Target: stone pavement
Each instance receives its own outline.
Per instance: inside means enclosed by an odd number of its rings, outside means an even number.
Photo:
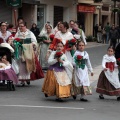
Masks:
[[[102,70],[102,66],[100,66],[102,65],[98,66],[94,68],[93,67],[94,76],[89,75],[90,81],[90,83],[92,83],[96,81],[96,79],[97,81]],[[99,43],[95,42],[87,42],[86,48],[90,48],[98,46],[105,46],[106,44]]]

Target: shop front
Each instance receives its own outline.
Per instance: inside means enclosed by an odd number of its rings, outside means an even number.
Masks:
[[[83,29],[85,32],[86,36],[93,35],[93,27],[96,21],[97,24],[98,16],[96,12],[96,7],[92,5],[80,4],[77,6],[77,19],[79,23],[83,28]]]

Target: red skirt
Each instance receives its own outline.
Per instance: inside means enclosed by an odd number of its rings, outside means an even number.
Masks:
[[[35,60],[36,68],[36,72],[32,72],[30,76],[31,80],[36,80],[44,78],[44,74],[42,70],[42,67],[41,67],[36,55],[35,56]]]

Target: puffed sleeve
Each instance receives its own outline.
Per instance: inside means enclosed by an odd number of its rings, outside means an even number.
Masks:
[[[57,61],[54,57],[55,55],[55,51],[53,51],[50,55],[50,57],[48,59],[48,63],[49,65],[53,65],[53,64],[57,63]]]
[[[89,55],[88,56],[88,60],[87,58],[86,64],[88,68],[88,69],[92,74],[93,70],[90,60]]]
[[[102,64],[103,69],[107,68],[106,67],[105,55],[104,57],[103,55]]]

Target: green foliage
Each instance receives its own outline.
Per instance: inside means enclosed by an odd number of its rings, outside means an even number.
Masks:
[[[89,42],[93,42],[97,41],[97,38],[96,38],[91,35],[89,36],[87,36],[86,41]]]

